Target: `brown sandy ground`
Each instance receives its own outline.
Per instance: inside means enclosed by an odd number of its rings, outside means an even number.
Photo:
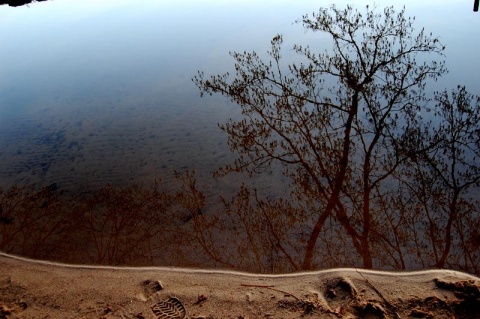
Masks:
[[[0,318],[212,318],[441,318],[480,318],[480,279],[468,274],[446,270],[433,270],[414,272],[385,272],[356,269],[337,269],[285,275],[259,275],[235,272],[157,267],[137,268],[79,266],[36,261],[0,253]]]

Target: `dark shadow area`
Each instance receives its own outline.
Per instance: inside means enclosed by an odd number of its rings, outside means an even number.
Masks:
[[[27,5],[34,2],[39,2],[48,1],[46,0],[9,0],[5,1],[0,1],[0,5],[8,5],[12,7],[16,7],[20,6]]]

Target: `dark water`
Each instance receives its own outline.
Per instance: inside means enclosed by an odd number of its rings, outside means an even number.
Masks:
[[[122,184],[134,178],[140,181],[152,182],[156,178],[170,178],[174,169],[179,170],[199,168],[204,171],[213,171],[220,165],[224,164],[230,155],[225,144],[225,137],[218,132],[215,120],[220,120],[220,114],[227,115],[225,110],[235,111],[228,106],[208,107],[180,105],[171,100],[140,101],[136,103],[126,103],[119,98],[115,101],[96,99],[94,103],[102,103],[102,111],[98,110],[88,98],[79,97],[75,102],[71,102],[69,107],[78,107],[78,111],[71,115],[58,116],[50,107],[46,106],[30,116],[11,116],[2,125],[2,137],[0,141],[2,168],[1,176],[3,184],[16,183],[26,184],[37,183],[44,185],[57,182],[60,187],[70,189],[79,186],[93,188],[103,186],[107,183]]]
[[[54,183],[65,189],[97,188],[108,184],[121,185],[133,180],[150,183],[159,178],[167,182],[173,181],[173,170],[196,169],[198,177],[207,179],[217,167],[233,161],[226,143],[226,136],[217,128],[217,123],[238,116],[237,108],[221,98],[201,98],[190,80],[199,68],[211,74],[231,70],[230,50],[254,50],[265,53],[272,37],[278,32],[284,33],[287,47],[293,42],[308,43],[322,48],[321,38],[304,33],[299,25],[291,25],[293,21],[329,2],[289,1],[256,4],[250,1],[225,2],[141,1],[114,1],[56,0],[18,8],[0,7],[0,187],[8,187],[15,184],[47,185]],[[476,34],[479,18],[472,15],[470,6],[463,4],[430,6],[428,10],[418,4],[410,4],[419,24],[440,36],[447,46],[447,62],[452,72],[438,87],[466,84],[470,92],[479,93],[479,84]],[[218,192],[223,186],[211,181],[212,192]],[[267,187],[273,182],[267,177],[258,182]],[[449,12],[450,22],[445,21],[444,12]],[[379,6],[392,4],[377,2]],[[455,24],[455,32],[449,27]]]

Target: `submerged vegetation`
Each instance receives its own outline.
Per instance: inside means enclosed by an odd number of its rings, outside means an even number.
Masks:
[[[227,134],[230,149],[238,155],[236,162],[217,170],[216,177],[244,172],[252,176],[279,167],[290,184],[291,194],[288,198],[273,199],[246,185],[240,185],[237,195],[210,203],[197,184],[193,172],[178,173],[179,189],[165,190],[160,183],[151,188],[135,184],[125,188],[106,187],[98,191],[72,196],[52,188],[15,187],[0,193],[0,250],[32,257],[84,263],[144,265],[158,264],[211,267],[224,267],[260,272],[283,272],[341,266],[389,269],[452,268],[480,275],[480,227],[478,192],[480,185],[480,167],[476,164],[480,155],[480,97],[470,94],[463,85],[427,96],[427,85],[447,72],[442,59],[445,48],[438,39],[423,30],[415,31],[413,18],[406,17],[403,9],[397,13],[393,8],[356,10],[349,6],[342,10],[334,6],[299,20],[305,29],[327,35],[334,49],[316,54],[309,46],[295,45],[296,63],[284,64],[282,56],[283,36],[273,37],[266,60],[256,53],[230,53],[235,61],[235,73],[232,80],[229,73],[207,77],[201,71],[193,80],[203,94],[222,94],[241,108],[243,117],[219,126]]]

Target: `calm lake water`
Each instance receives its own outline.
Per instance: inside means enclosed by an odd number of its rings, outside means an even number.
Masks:
[[[173,170],[195,169],[214,194],[226,189],[227,181],[211,181],[211,172],[234,159],[226,144],[226,136],[217,128],[217,123],[238,116],[238,108],[220,97],[201,98],[191,79],[199,69],[212,74],[232,70],[232,60],[228,54],[230,50],[266,52],[275,33],[284,33],[287,57],[292,43],[308,43],[323,50],[321,39],[318,35],[303,32],[301,26],[291,24],[303,15],[329,5],[332,1],[257,1],[89,0],[55,0],[16,8],[0,6],[0,186],[5,188],[17,184],[47,185],[54,183],[67,190],[102,187],[107,184],[123,185],[134,179],[148,184],[159,178],[168,183],[173,181]],[[478,34],[480,15],[472,13],[473,0],[463,1],[389,1],[375,1],[378,6],[390,5],[407,6],[407,13],[417,16],[417,26],[438,35],[447,47],[446,58],[450,73],[433,88],[454,88],[458,84],[465,84],[470,92],[480,94]],[[267,176],[258,180],[259,187],[269,188],[274,181]],[[358,1],[359,6],[373,1]]]

